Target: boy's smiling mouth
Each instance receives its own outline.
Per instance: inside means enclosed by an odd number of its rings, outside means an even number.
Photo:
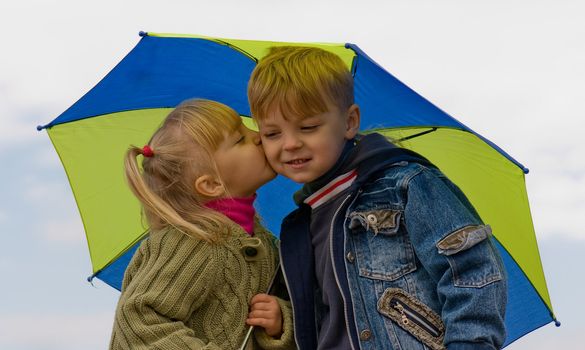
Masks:
[[[284,163],[295,169],[299,169],[304,167],[310,160],[310,158],[299,158],[288,161],[287,161]]]

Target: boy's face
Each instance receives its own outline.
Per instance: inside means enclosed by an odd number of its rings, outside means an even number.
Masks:
[[[273,169],[278,173],[283,175],[298,183],[307,183],[315,180],[324,174],[333,167],[341,154],[346,141],[354,138],[359,129],[359,107],[354,104],[346,110],[340,111],[338,107],[330,103],[327,103],[328,110],[324,113],[305,117],[285,117],[280,109],[270,110],[268,114],[263,120],[258,122],[262,144],[268,160]]]

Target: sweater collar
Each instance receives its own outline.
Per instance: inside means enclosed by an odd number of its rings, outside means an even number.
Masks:
[[[249,197],[235,197],[215,199],[205,203],[205,206],[209,208],[217,211],[223,214],[243,228],[249,236],[253,236],[254,232],[254,227],[255,209],[253,205],[254,201],[256,198],[256,194]]]

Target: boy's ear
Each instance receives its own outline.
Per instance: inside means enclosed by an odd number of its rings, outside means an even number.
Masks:
[[[225,194],[225,188],[223,184],[215,177],[211,175],[207,174],[199,177],[195,180],[194,186],[196,191],[200,194],[207,197],[213,198],[217,198]]]
[[[346,127],[345,138],[349,140],[354,138],[359,131],[360,125],[360,110],[358,104],[352,104],[347,111],[346,123]]]

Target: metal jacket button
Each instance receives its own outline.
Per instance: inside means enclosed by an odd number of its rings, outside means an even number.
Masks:
[[[355,257],[351,251],[347,253],[346,258],[349,261],[347,262],[353,263],[355,259]]]
[[[374,226],[377,222],[377,218],[376,215],[372,214],[368,214],[366,218],[367,218],[367,219],[370,224],[374,224]]]
[[[366,329],[361,331],[359,336],[361,341],[366,341],[370,339],[372,334],[370,333],[372,332],[368,329]]]
[[[257,249],[253,247],[246,247],[244,251],[246,255],[246,256],[251,257],[255,257],[258,253]]]

